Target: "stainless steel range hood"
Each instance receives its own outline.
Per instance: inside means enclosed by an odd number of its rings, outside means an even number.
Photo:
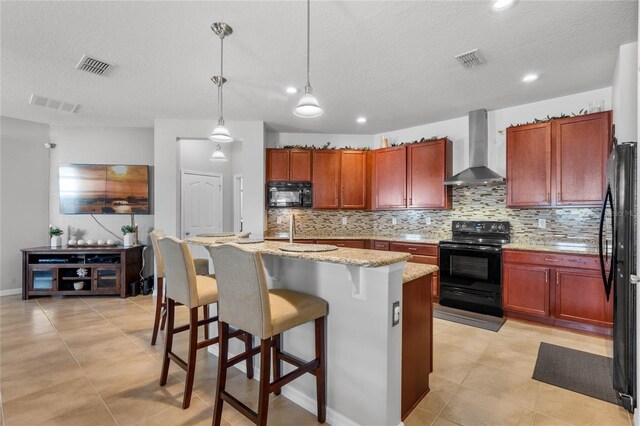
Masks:
[[[487,111],[483,109],[469,112],[469,155],[470,167],[455,175],[445,181],[444,185],[477,185],[504,181],[504,178],[487,167],[488,161],[488,138]]]

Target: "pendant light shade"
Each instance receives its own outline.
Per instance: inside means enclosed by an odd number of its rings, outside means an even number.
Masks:
[[[227,159],[224,153],[220,144],[218,144],[216,148],[212,154],[210,158],[211,161],[227,161]]]
[[[307,84],[305,87],[305,93],[300,100],[294,112],[296,116],[308,118],[318,117],[318,116],[322,115],[323,111],[313,93],[311,85]]]
[[[224,143],[232,142],[234,140],[224,122],[223,113],[223,86],[227,80],[223,75],[223,62],[224,58],[223,53],[223,43],[225,37],[233,33],[232,27],[224,23],[213,23],[211,26],[212,31],[220,38],[221,44],[220,75],[211,77],[211,79],[217,87],[218,97],[218,125],[210,136],[209,139],[215,142]],[[222,155],[222,159],[226,160],[222,151],[219,151]],[[217,150],[214,152],[214,156],[218,152]],[[214,159],[212,154],[212,160]]]
[[[307,82],[305,86],[305,93],[299,101],[293,114],[300,117],[309,118],[317,117],[322,115],[323,111],[318,102],[316,97],[313,94],[313,90],[310,81],[310,0],[307,0]]]

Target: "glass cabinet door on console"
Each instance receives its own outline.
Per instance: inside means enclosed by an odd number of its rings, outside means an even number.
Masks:
[[[101,291],[99,290],[118,291],[120,286],[120,266],[101,266],[93,268],[94,290]]]
[[[57,270],[55,267],[39,266],[33,266],[29,268],[29,289],[32,291],[52,291],[57,289]]]

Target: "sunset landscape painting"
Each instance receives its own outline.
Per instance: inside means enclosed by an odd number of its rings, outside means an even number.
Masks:
[[[145,165],[106,165],[72,164],[70,165],[60,165],[59,173],[60,214],[149,214],[149,167]]]

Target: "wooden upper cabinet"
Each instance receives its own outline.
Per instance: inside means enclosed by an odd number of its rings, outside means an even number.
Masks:
[[[267,154],[266,173],[267,181],[289,181],[289,169],[290,151],[285,149],[267,149],[266,154]]]
[[[341,187],[340,194],[340,208],[347,209],[363,209],[367,207],[367,151],[356,151],[344,150],[340,152],[341,156],[340,164],[340,183]]]
[[[606,181],[606,164],[608,153],[609,142],[611,138],[611,112],[606,112],[558,120],[552,123],[555,144],[556,190],[555,205],[600,205],[604,196]]]
[[[373,151],[373,166],[374,170],[373,177],[373,202],[374,208],[381,209],[405,208],[407,204],[407,150],[406,146],[397,146],[399,147],[384,148]]]
[[[312,155],[311,150],[291,150],[289,160],[289,181],[311,182],[312,178]]]
[[[267,181],[293,181],[310,182],[312,179],[311,164],[311,150],[268,149],[267,148],[266,153],[267,162],[266,163],[266,177]]]
[[[340,151],[336,150],[314,150],[312,154],[313,180],[313,207],[325,209],[338,209],[340,205]]]
[[[407,208],[422,208],[445,209],[451,208],[451,187],[443,184],[446,179],[451,176],[452,164],[452,142],[445,138],[438,141],[407,145],[407,191],[408,199]]]
[[[603,198],[606,180],[606,163],[611,141],[611,111],[558,119],[548,122],[507,128],[507,207],[532,207],[592,206],[601,204]]]
[[[551,149],[552,145],[551,134],[551,123],[541,123],[508,128],[506,153],[507,157],[507,207],[551,206],[551,192],[552,176]]]

